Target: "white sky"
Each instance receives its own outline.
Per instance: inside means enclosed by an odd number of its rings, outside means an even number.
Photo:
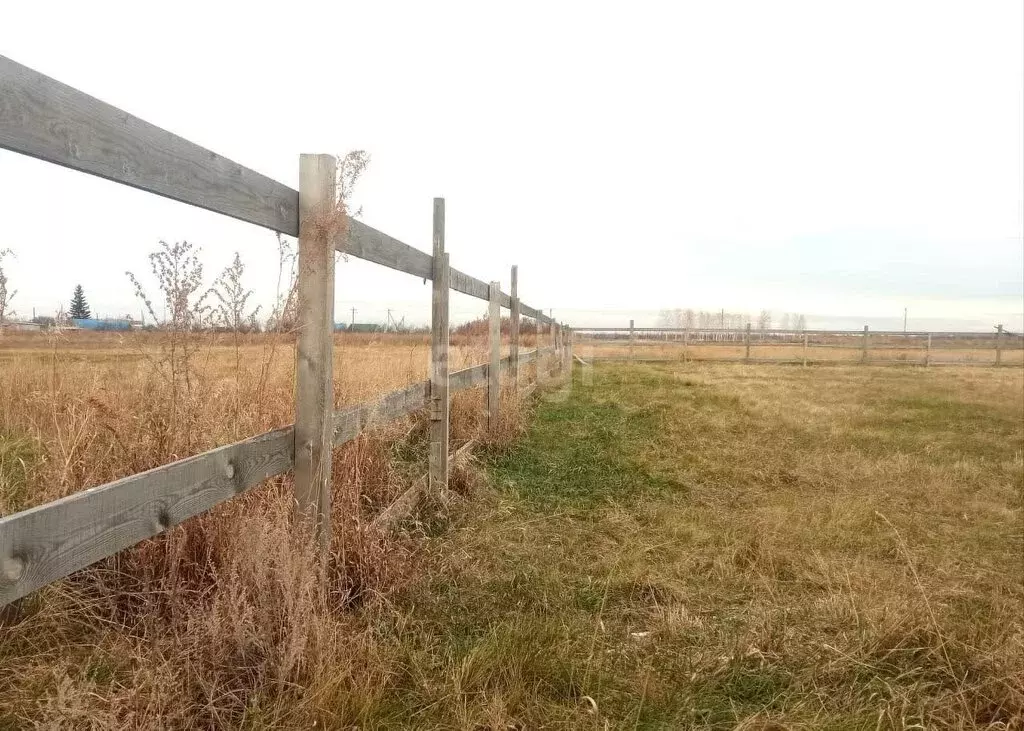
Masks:
[[[887,2],[442,3],[230,3],[205,1],[161,4],[88,2],[9,3],[3,8],[0,53],[292,186],[297,186],[298,153],[367,149],[373,161],[356,194],[366,222],[429,252],[432,196],[447,197],[447,246],[453,265],[481,279],[508,282],[509,265],[519,264],[522,299],[576,325],[652,324],[660,307],[805,312],[810,326],[895,326],[909,306],[911,328],[1024,329],[1024,5],[1019,0]],[[82,283],[95,313],[112,316],[140,310],[123,270],[148,273],[147,256],[160,238],[200,244],[210,278],[240,250],[260,301],[270,304],[276,271],[274,235],[269,231],[8,152],[0,152],[0,247],[14,248],[18,258],[7,265],[19,314],[50,313]],[[355,260],[338,266],[337,319],[382,320],[388,307],[414,323],[429,321],[429,285],[381,267]],[[484,314],[486,303],[453,294],[454,319]]]

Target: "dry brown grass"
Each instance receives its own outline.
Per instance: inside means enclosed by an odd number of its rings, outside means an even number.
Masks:
[[[695,363],[658,366],[599,365],[592,388],[577,382],[571,397],[545,397],[525,439],[522,405],[507,395],[501,434],[490,441],[482,431],[483,392],[460,393],[452,407],[453,447],[474,438],[484,447],[484,461],[459,460],[449,501],[425,503],[391,535],[369,529],[372,518],[425,471],[425,425],[419,417],[396,423],[334,452],[334,559],[328,595],[315,592],[309,557],[288,530],[290,479],[282,477],[171,532],[29,597],[0,618],[0,728],[637,728],[1024,729],[1024,648],[1021,510],[1024,484],[1024,378],[1020,369],[798,368]],[[183,411],[192,437],[160,436],[165,397],[142,344],[125,348],[105,337],[51,346],[26,339],[0,347],[1,434],[0,489],[6,511],[292,421],[292,347],[290,340],[245,335],[239,374],[233,347],[204,342],[198,352],[201,376]],[[426,377],[428,343],[421,337],[339,337],[336,355],[339,406]],[[483,342],[453,355],[453,369],[485,360]]]
[[[699,343],[684,345],[677,341],[639,340],[633,345],[633,354],[638,359],[661,359],[686,361],[743,360],[746,354],[743,342]],[[931,364],[992,365],[995,359],[995,347],[974,347],[968,342],[953,345],[936,340],[930,354]],[[925,354],[924,343],[918,342],[911,345],[901,345],[896,338],[890,338],[891,342],[884,345],[876,339],[870,341],[869,362],[880,363],[924,364]],[[861,344],[853,337],[848,344],[833,342],[825,344],[811,344],[807,351],[808,361],[815,362],[856,363],[862,359]],[[624,340],[601,340],[587,339],[577,343],[575,352],[582,357],[628,358],[630,354],[629,342]],[[804,356],[802,344],[796,343],[788,344],[758,345],[755,340],[751,346],[751,358],[755,360],[801,362]],[[1024,349],[1005,345],[1002,354],[1002,364],[1009,366],[1024,366]]]
[[[426,471],[425,422],[417,415],[360,437],[334,452],[333,546],[328,594],[317,592],[307,548],[294,542],[290,525],[291,477],[283,476],[172,530],[4,609],[0,619],[0,727],[139,728],[310,727],[353,681],[365,689],[367,704],[389,669],[378,657],[372,635],[350,613],[355,606],[374,605],[411,578],[420,535],[443,524],[453,505],[425,505],[403,532],[384,533],[371,527],[372,519]],[[6,514],[292,422],[294,339],[286,335],[194,336],[189,385],[172,405],[169,382],[161,360],[164,336],[147,332],[124,336],[77,332],[52,339],[37,335],[6,337],[0,344],[0,514]],[[429,341],[424,336],[338,335],[335,352],[336,406],[363,402],[427,376]],[[502,429],[496,435],[484,435],[483,394],[473,390],[454,397],[452,414],[453,446],[472,439],[498,447],[521,429],[520,399],[505,397]],[[469,342],[451,351],[453,370],[485,360],[485,342]],[[454,497],[471,491],[478,480],[464,467],[453,470]]]
[[[1019,369],[769,368],[732,363],[662,366],[599,365],[592,389],[578,385],[571,399],[543,404],[526,441],[491,465],[498,493],[438,547],[438,565],[427,588],[409,589],[401,609],[414,619],[409,662],[418,670],[395,680],[391,702],[429,728],[1024,729],[1024,539],[1020,527],[1024,481],[1024,375]]]

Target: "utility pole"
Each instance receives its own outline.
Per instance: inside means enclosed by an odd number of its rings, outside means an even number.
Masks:
[[[720,313],[720,329],[725,329],[725,315],[724,308],[723,308]]]
[[[391,312],[392,312],[391,308],[387,308],[387,318],[385,326],[385,331],[386,333],[391,324],[392,320]]]
[[[356,308],[352,306],[351,311],[351,324],[354,325],[355,320]]]
[[[904,316],[903,331],[905,335],[907,332],[907,307],[905,307],[904,310]]]

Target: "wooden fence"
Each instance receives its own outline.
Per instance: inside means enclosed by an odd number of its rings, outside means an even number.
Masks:
[[[645,361],[678,360],[721,361],[738,361],[754,363],[821,363],[854,362],[879,364],[956,365],[1024,365],[1024,336],[1006,331],[998,324],[992,333],[872,331],[866,326],[861,330],[754,330],[748,325],[745,329],[636,328],[631,320],[629,327],[575,327],[576,346],[583,359]]]
[[[273,477],[294,469],[297,513],[304,521],[322,559],[326,554],[330,536],[330,449],[357,437],[362,431],[427,407],[430,419],[429,490],[442,491],[447,488],[449,411],[452,393],[486,385],[489,426],[497,424],[502,372],[507,372],[508,386],[525,394],[556,369],[562,375],[571,361],[571,331],[518,299],[518,271],[513,266],[511,293],[503,293],[498,282],[486,283],[449,266],[445,245],[445,200],[434,199],[432,254],[427,254],[357,220],[337,226],[336,159],[328,155],[300,155],[298,192],[0,55],[0,148],[8,149],[298,237],[298,334],[294,424],[93,488],[0,519],[0,606],[172,527]],[[335,250],[433,282],[430,379],[394,391],[373,402],[334,411],[332,395]],[[449,374],[448,365],[450,289],[489,302],[490,362]],[[525,316],[546,327],[547,345],[520,353],[519,320]],[[500,357],[500,317],[502,308],[511,311],[510,356]],[[521,365],[536,362],[537,381],[529,384],[521,375]]]

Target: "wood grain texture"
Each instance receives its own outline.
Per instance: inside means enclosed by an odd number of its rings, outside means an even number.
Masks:
[[[385,424],[428,406],[430,390],[430,380],[424,380],[387,394],[378,400],[336,411],[333,416],[333,444],[338,445],[356,438],[360,433],[369,428]]]
[[[427,486],[428,482],[428,474],[418,479],[386,508],[374,518],[370,525],[370,529],[385,533],[397,522],[410,514]]]
[[[437,495],[447,490],[449,469],[448,454],[450,398],[449,391],[449,315],[450,269],[448,256],[445,252],[445,202],[443,198],[435,198],[433,206],[433,273],[432,296],[430,381],[429,407],[430,431],[428,486],[432,494]]]
[[[544,314],[541,310],[529,306],[521,302],[520,307],[520,316],[532,318],[539,324],[550,324],[554,321],[549,316]]]
[[[299,195],[298,191],[5,57],[0,55],[0,147],[232,217],[292,236],[299,236]],[[333,243],[339,251],[426,279],[432,279],[432,257],[360,221],[352,219],[346,235]],[[488,301],[488,284],[453,268],[450,285],[459,292]],[[510,295],[501,293],[501,306],[510,308]]]
[[[433,276],[433,267],[432,256],[398,240],[356,219],[350,219],[347,233],[336,238],[334,244],[336,249],[346,254],[416,276],[424,280],[431,280]]]
[[[0,605],[7,603],[202,513],[269,478],[282,474],[295,467],[295,442],[293,426],[288,426],[107,484],[0,519]],[[332,416],[332,439],[335,446],[353,440],[366,429],[393,421],[429,405],[432,382],[426,379],[390,393],[377,400],[333,412]],[[451,393],[488,384],[490,364],[482,364],[450,374]],[[519,363],[529,363],[552,349],[548,348],[520,353]],[[501,371],[511,368],[511,354],[500,360]]]
[[[298,194],[295,190],[14,61],[0,55],[0,147],[160,195],[290,235],[298,235]]]
[[[493,280],[490,284],[489,319],[489,360],[488,383],[488,427],[491,433],[495,433],[498,427],[500,402],[501,348],[501,324],[500,283]]]
[[[452,393],[487,385],[489,369],[489,364],[481,364],[452,372],[449,378],[449,386]]]
[[[520,366],[531,363],[536,361],[538,355],[537,350],[532,350],[530,351],[520,352],[518,359]]]
[[[451,289],[462,293],[485,301],[489,301],[489,288],[488,284],[456,269],[452,268],[450,271],[450,283]]]
[[[510,323],[510,360],[511,364],[510,373],[513,391],[518,390],[519,372],[520,322],[520,303],[518,297],[518,267],[514,264],[511,268]]]
[[[336,159],[330,155],[304,155],[300,155],[300,210],[301,220],[298,249],[297,306],[299,333],[297,338],[295,417],[295,492],[297,516],[312,524],[319,557],[326,559],[330,544],[331,454],[333,426],[333,360],[335,253],[325,229],[326,217],[332,216],[336,202]]]
[[[74,494],[62,499],[0,519],[0,605],[5,604],[166,530],[294,467],[293,427],[286,427]]]

